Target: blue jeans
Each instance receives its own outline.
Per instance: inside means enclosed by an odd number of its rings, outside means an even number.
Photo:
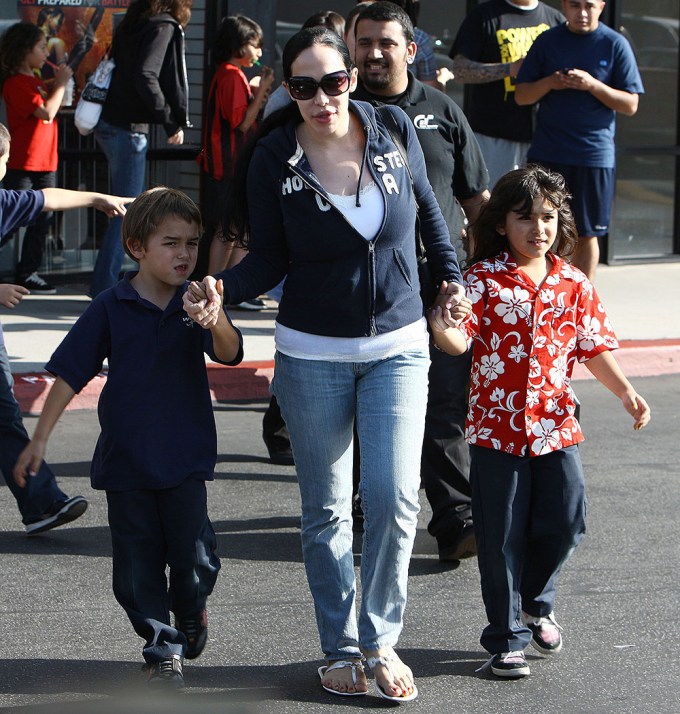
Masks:
[[[30,441],[22,420],[20,409],[12,390],[13,380],[8,357],[0,326],[0,471],[4,477],[10,491],[16,499],[24,525],[37,521],[50,512],[52,505],[56,502],[64,502],[68,497],[58,488],[54,475],[44,461],[35,477],[29,477],[24,489],[17,485],[11,473],[20,454]]]
[[[108,162],[111,179],[111,192],[115,195],[126,197],[136,197],[144,190],[148,138],[146,134],[134,132],[117,127],[100,120],[95,130],[95,137]],[[90,293],[92,297],[115,285],[118,281],[124,255],[121,235],[122,217],[109,218],[108,228],[98,254],[92,276]]]
[[[426,348],[363,364],[296,359],[277,352],[272,387],[289,430],[301,495],[302,513],[302,548],[308,580],[314,603],[322,650],[328,660],[359,656],[360,648],[371,650],[396,645],[401,631],[407,594],[408,567],[417,526],[420,461],[427,395],[428,352]],[[356,582],[352,549],[353,431],[355,416],[361,451],[360,493],[365,520],[361,565],[362,596],[358,624],[355,610]]]
[[[531,631],[520,623],[521,610],[534,617],[546,616],[554,610],[556,579],[563,565],[584,537],[586,512],[585,483],[578,447],[574,445],[536,457],[521,457],[488,448],[471,446],[472,513],[477,544],[482,594],[489,623],[483,632],[480,641],[483,647],[492,654],[522,650],[530,643]]]

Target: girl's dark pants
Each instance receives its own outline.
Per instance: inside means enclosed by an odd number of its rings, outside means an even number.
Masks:
[[[489,623],[483,631],[480,641],[483,647],[492,654],[524,650],[531,640],[531,631],[520,623],[521,610],[534,617],[545,616],[553,611],[555,596],[555,581],[561,568],[585,534],[586,503],[584,477],[578,446],[572,446],[535,457],[520,457],[493,449],[471,446],[472,512],[477,543],[482,595]]]
[[[188,478],[176,487],[160,490],[107,491],[108,513],[113,549],[113,591],[117,600],[125,610],[137,634],[145,640],[143,656],[149,664],[176,655],[184,656],[187,644],[185,635],[170,625],[170,610],[178,617],[196,617],[205,609],[207,596],[212,592],[220,566],[216,552],[216,537],[207,513],[206,487],[204,481]],[[165,567],[169,565],[169,586]]]

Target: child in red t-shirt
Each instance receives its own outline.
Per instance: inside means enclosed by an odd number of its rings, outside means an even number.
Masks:
[[[209,241],[210,249],[208,273],[213,274],[225,268],[229,262],[233,265],[242,257],[243,251],[236,250],[230,261],[231,245],[215,239],[222,222],[222,213],[237,157],[256,127],[256,120],[265,102],[274,78],[273,69],[262,67],[258,85],[254,93],[242,69],[259,65],[259,59],[262,54],[263,33],[261,27],[251,19],[240,15],[227,17],[223,21],[215,41],[214,54],[218,66],[211,84],[205,116],[204,145],[198,162],[205,173],[203,215],[206,229],[204,240]]]
[[[11,26],[0,40],[0,82],[2,86],[2,95],[6,105],[8,127],[12,136],[12,149],[4,182],[4,188],[19,190],[51,188],[56,184],[58,130],[55,118],[63,99],[65,87],[73,73],[69,65],[63,64],[55,71],[53,85],[50,91],[38,74],[48,57],[48,45],[46,36],[35,24],[21,22]],[[39,219],[26,230],[20,259],[15,270],[15,282],[34,293],[51,294],[56,291],[37,272],[42,261],[45,239],[50,229],[51,213],[42,213]]]

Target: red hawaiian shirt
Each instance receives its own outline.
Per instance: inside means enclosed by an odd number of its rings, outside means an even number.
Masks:
[[[575,361],[585,362],[603,351],[617,349],[618,343],[609,320],[592,284],[583,273],[551,253],[552,267],[539,287],[521,270],[506,251],[493,258],[476,264],[465,274],[467,294],[473,305],[471,314],[461,328],[469,342],[474,339],[470,394],[465,437],[470,444],[500,450],[520,456],[537,456],[578,443],[585,438],[574,415],[575,407],[570,382]]]

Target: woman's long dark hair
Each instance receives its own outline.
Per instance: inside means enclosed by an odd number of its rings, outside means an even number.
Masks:
[[[236,242],[240,247],[247,248],[250,227],[247,188],[247,175],[250,162],[257,142],[279,127],[291,123],[298,124],[303,120],[295,101],[290,104],[268,116],[241,153],[236,162],[230,193],[222,219],[223,240]],[[284,49],[282,58],[283,74],[286,81],[292,76],[292,64],[303,51],[315,45],[323,45],[336,50],[341,57],[346,68],[350,70],[353,65],[349,51],[343,40],[334,32],[324,27],[315,27],[302,30],[289,39]]]
[[[466,263],[468,267],[480,261],[488,259],[509,248],[507,237],[499,233],[497,227],[505,223],[507,214],[513,211],[520,213],[530,213],[535,199],[542,198],[547,201],[557,210],[558,216],[557,237],[550,251],[561,257],[568,257],[573,253],[578,237],[578,233],[569,204],[570,196],[563,176],[556,172],[550,171],[539,165],[530,165],[507,173],[494,185],[489,202],[483,207],[477,220],[471,228],[471,246]]]

